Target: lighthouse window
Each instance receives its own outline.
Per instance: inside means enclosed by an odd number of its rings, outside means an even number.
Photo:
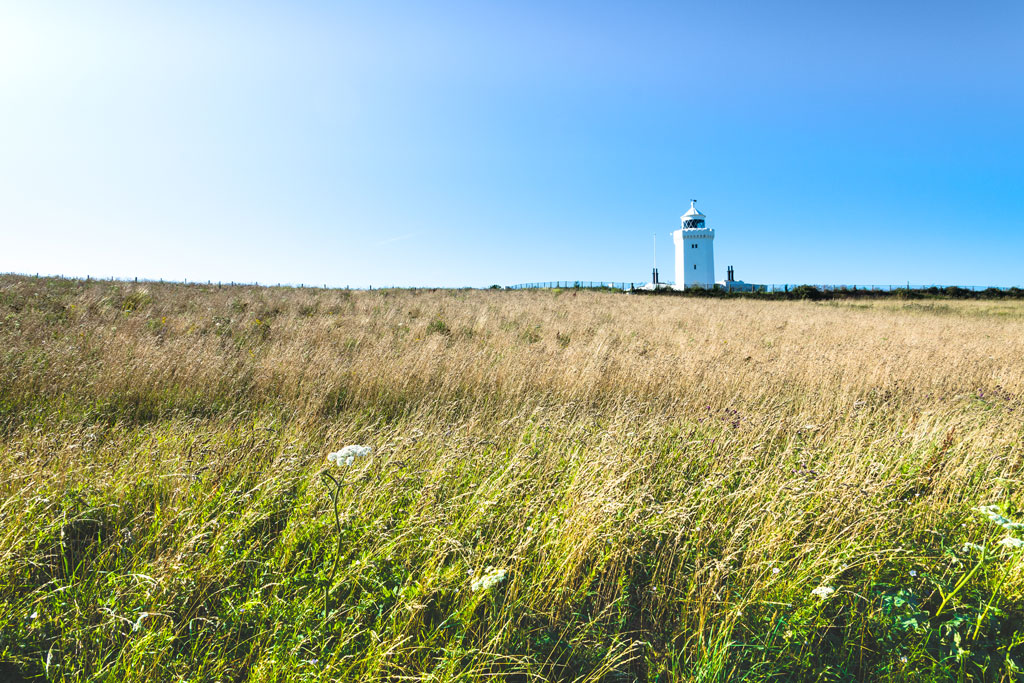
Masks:
[[[695,263],[694,265],[694,269],[697,269],[697,265]]]

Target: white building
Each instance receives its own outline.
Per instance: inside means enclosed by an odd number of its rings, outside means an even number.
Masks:
[[[675,288],[682,289],[697,287],[711,289],[715,286],[713,248],[714,230],[705,227],[706,216],[695,208],[695,200],[691,200],[691,207],[681,218],[681,228],[673,233],[675,248]]]

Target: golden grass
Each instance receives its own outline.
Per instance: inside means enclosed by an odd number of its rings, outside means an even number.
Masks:
[[[0,446],[0,633],[0,653],[32,672],[52,650],[50,677],[215,680],[426,679],[726,680],[740,676],[797,680],[929,680],[980,664],[942,658],[947,641],[933,607],[971,559],[950,549],[992,538],[970,509],[981,503],[1019,504],[1024,377],[1024,303],[971,301],[783,302],[633,296],[587,291],[349,291],[76,282],[7,277],[0,279],[2,442]],[[344,474],[342,563],[331,617],[324,621],[322,585],[334,555],[333,519],[316,477],[327,452],[348,443],[367,443],[376,453]],[[911,591],[933,624],[934,640],[890,629],[879,599],[902,588]],[[981,572],[957,609],[995,594],[1009,625],[1022,587],[1018,569],[996,587],[1007,559]],[[1015,635],[974,645],[999,672],[1009,672]],[[467,586],[488,565],[510,571],[501,588],[482,597]],[[97,524],[77,550],[67,539],[83,519]],[[823,583],[840,589],[828,602],[809,595]],[[42,606],[46,621],[24,617]]]

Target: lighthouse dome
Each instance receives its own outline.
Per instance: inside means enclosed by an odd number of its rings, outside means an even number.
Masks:
[[[686,212],[683,216],[684,219],[692,218],[696,218],[703,219],[707,217],[695,208],[695,200],[691,199],[691,206]]]

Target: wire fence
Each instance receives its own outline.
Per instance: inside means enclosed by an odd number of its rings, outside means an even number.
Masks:
[[[1015,295],[1024,295],[1024,288],[1013,286],[975,285],[903,284],[797,284],[793,283],[773,284],[758,284],[734,282],[730,284],[715,284],[715,290],[738,292],[786,293],[801,288],[811,288],[823,292],[888,292],[909,291],[936,293],[975,292],[1011,292]],[[648,282],[575,280],[522,283],[504,286],[506,290],[529,289],[561,289],[568,288],[613,290],[628,291],[649,286]],[[87,276],[83,277],[6,272],[0,274],[27,277],[108,282],[165,283],[165,279],[121,279],[108,276],[100,277]],[[178,284],[248,287],[274,287],[273,283],[208,281],[182,279],[182,281],[166,280],[168,284]],[[320,289],[340,288],[326,285],[284,284],[285,287]],[[659,287],[669,287],[675,284],[671,281],[659,281]],[[494,284],[491,289],[502,288]],[[370,285],[369,290],[378,288]]]
[[[811,287],[822,292],[845,291],[862,291],[893,292],[901,290],[920,291],[951,291],[955,290],[979,292],[987,290],[1006,291],[1019,291],[1019,287],[1011,287],[987,285],[958,285],[914,284],[910,283],[881,285],[877,284],[794,284],[790,283],[776,284],[737,283],[714,286],[729,291],[755,291],[773,293],[785,293],[801,287]],[[582,288],[593,289],[613,289],[626,291],[647,286],[647,282],[626,282],[574,280],[523,283],[506,286],[506,289]],[[669,286],[675,284],[670,281],[660,281],[658,285]]]
[[[911,290],[964,290],[978,292],[988,290],[1010,291],[1017,288],[986,285],[956,285],[916,284],[907,283],[903,284],[877,285],[858,285],[840,284],[832,285],[816,284],[808,285],[821,291],[888,291]],[[785,284],[763,285],[769,292],[782,292],[789,291],[797,287],[807,285]]]
[[[639,282],[589,281],[579,280],[567,280],[565,281],[557,281],[524,283],[507,286],[506,289],[570,288],[584,288],[628,290],[642,286],[645,283]]]

